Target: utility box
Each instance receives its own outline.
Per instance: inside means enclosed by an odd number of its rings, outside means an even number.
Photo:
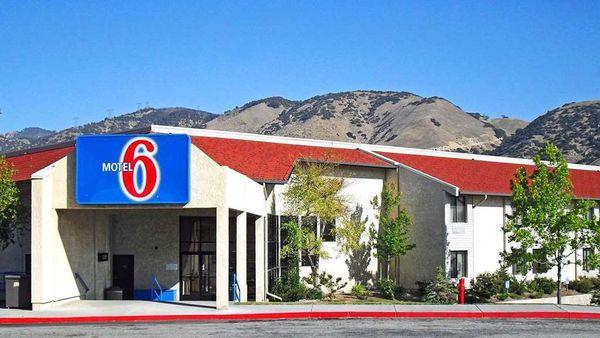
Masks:
[[[104,299],[107,300],[123,300],[123,292],[122,288],[118,287],[113,287],[105,289],[105,295]]]
[[[25,274],[7,274],[4,276],[5,280],[5,304],[7,308],[31,308],[31,297],[30,276]]]

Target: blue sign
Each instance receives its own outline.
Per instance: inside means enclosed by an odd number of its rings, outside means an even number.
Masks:
[[[190,140],[188,135],[146,134],[148,135],[109,135],[79,136],[76,141],[76,180],[75,187],[77,204],[184,204],[190,201]]]

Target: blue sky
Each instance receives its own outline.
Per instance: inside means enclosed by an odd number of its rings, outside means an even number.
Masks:
[[[277,95],[292,99],[303,99],[323,93],[360,89],[409,91],[424,96],[443,96],[466,110],[496,116],[503,114],[528,119],[568,102],[600,98],[600,1],[447,1],[248,1],[238,2],[162,1],[4,1],[0,3],[0,125],[0,133],[33,125],[58,130],[72,125],[103,119],[110,108],[115,115],[135,110],[139,104],[157,107],[184,106],[219,113],[258,98]]]

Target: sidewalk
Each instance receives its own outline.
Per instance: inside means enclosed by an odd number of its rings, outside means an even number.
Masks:
[[[75,301],[48,310],[36,312],[13,309],[0,309],[0,324],[48,324],[71,323],[132,322],[172,321],[261,320],[298,319],[386,318],[450,318],[473,319],[583,319],[600,320],[600,307],[543,304],[539,305],[507,304],[449,305],[336,305],[316,304],[280,305],[238,305],[232,304],[228,310],[217,311],[208,304],[197,302],[175,303],[163,303],[139,301]]]

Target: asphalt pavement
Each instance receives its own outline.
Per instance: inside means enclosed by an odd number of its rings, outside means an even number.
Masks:
[[[598,337],[600,330],[600,321],[531,320],[486,320],[482,319],[468,320],[447,319],[423,320],[397,319],[353,319],[349,320],[295,320],[248,322],[188,322],[166,323],[134,323],[83,325],[12,326],[0,327],[0,337],[43,337],[47,336],[68,337],[190,337],[216,336],[237,337],[368,337],[408,336],[429,337],[501,337],[505,336],[536,337]]]

